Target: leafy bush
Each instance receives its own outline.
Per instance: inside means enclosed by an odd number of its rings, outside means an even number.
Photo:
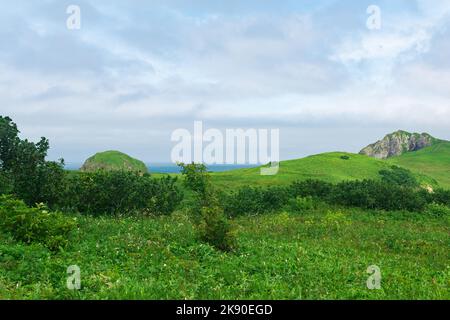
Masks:
[[[93,173],[81,173],[71,176],[67,184],[67,189],[64,198],[60,205],[61,207],[78,211],[82,213],[97,214],[127,214],[139,211],[147,214],[162,215],[166,215],[172,213],[182,200],[183,195],[176,185],[177,179],[169,176],[159,179],[154,179],[147,175],[142,176],[138,173],[134,172],[120,171],[98,171]]]
[[[8,178],[10,188],[9,192],[13,193],[19,198],[23,200],[29,205],[34,205],[37,203],[43,202],[52,207],[59,199],[61,195],[60,191],[64,189],[63,185],[64,181],[64,164],[63,160],[56,162],[50,162],[45,160],[49,147],[49,143],[47,139],[43,138],[37,143],[30,142],[27,140],[22,140],[18,137],[19,131],[15,123],[8,117],[4,117],[0,116],[0,175]]]
[[[290,199],[288,205],[291,211],[294,212],[299,213],[315,209],[317,205],[316,202],[311,196],[306,196],[308,197],[297,197],[294,199]]]
[[[333,191],[328,200],[334,204],[357,207],[368,209],[378,209],[390,211],[398,210],[417,211],[422,211],[426,204],[426,200],[420,192],[416,192],[414,189],[372,180],[365,180],[361,181],[347,181],[339,183],[334,187]]]
[[[231,225],[220,204],[218,193],[211,184],[210,178],[205,165],[192,163],[188,165],[181,163],[179,165],[182,169],[182,173],[184,177],[184,184],[194,192],[196,196],[196,203],[192,209],[192,215],[196,223],[196,229],[200,240],[209,244],[223,251],[232,251],[236,246],[236,239]]]
[[[222,201],[225,211],[228,216],[255,215],[274,211],[280,209],[285,205],[286,205],[289,199],[289,195],[286,189],[281,187],[273,187],[265,189],[249,187],[247,186],[241,188],[235,192],[234,192],[229,195],[225,195]]]
[[[332,193],[333,189],[333,184],[323,181],[309,179],[304,181],[299,181],[292,183],[289,189],[289,193],[291,197],[305,197],[310,196],[314,198],[325,199]]]
[[[389,170],[383,170],[379,171],[380,176],[382,181],[389,184],[393,184],[403,186],[414,188],[419,186],[419,183],[410,170],[396,166],[392,166]]]
[[[432,203],[427,205],[424,211],[426,214],[437,217],[450,216],[450,207],[440,204],[434,203]]]
[[[350,157],[346,155],[344,155],[340,157],[340,159],[345,160],[350,160]]]
[[[236,239],[232,231],[231,225],[223,211],[224,210],[217,206],[210,207],[203,207],[201,210],[201,220],[197,227],[197,231],[201,240],[208,243],[213,246],[220,250],[225,251],[229,251],[233,250],[236,246]]]
[[[6,173],[0,172],[0,195],[4,194],[8,194],[12,192],[13,188],[11,179],[10,178]]]
[[[430,192],[431,200],[430,202],[434,202],[440,204],[446,205],[446,206],[450,207],[450,190],[438,189],[431,193]]]
[[[75,219],[68,218],[59,212],[49,212],[45,206],[41,204],[31,208],[27,206],[22,200],[16,200],[9,196],[0,196],[0,230],[9,233],[17,240],[29,244],[35,242],[40,243],[52,250],[56,250],[61,247],[65,247],[68,243],[68,236],[75,228],[77,224]]]

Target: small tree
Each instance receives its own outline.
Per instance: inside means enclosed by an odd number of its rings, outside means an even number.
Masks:
[[[4,117],[0,116],[0,169],[1,181],[7,181],[10,187],[1,189],[8,189],[8,192],[14,193],[17,197],[23,200],[29,205],[33,205],[37,203],[44,202],[51,206],[56,203],[63,189],[64,177],[64,164],[63,160],[56,162],[50,162],[45,160],[49,146],[49,141],[45,138],[41,138],[40,142],[34,143],[27,140],[22,140],[18,137],[19,131],[15,123],[8,117]]]
[[[211,182],[206,166],[203,164],[197,164],[193,163],[189,164],[180,163],[178,164],[181,168],[181,172],[184,177],[184,184],[195,193],[197,200],[197,205],[194,209],[198,215],[200,212],[197,228],[198,235],[201,240],[210,244],[220,250],[227,251],[231,251],[236,245],[236,240],[230,223],[225,214],[223,209],[220,205],[217,194]]]

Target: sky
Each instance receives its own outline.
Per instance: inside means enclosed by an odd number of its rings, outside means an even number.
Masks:
[[[231,129],[237,128],[280,129],[280,159],[291,159],[329,151],[357,152],[365,146],[398,129],[416,132],[427,132],[437,137],[450,140],[450,0],[343,0],[339,1],[327,0],[214,0],[156,1],[80,0],[0,1],[0,115],[8,115],[18,124],[22,137],[37,141],[42,135],[50,139],[49,159],[64,158],[67,163],[79,163],[98,151],[120,150],[147,162],[169,162],[172,147],[171,133],[180,127],[193,131],[194,121],[203,121],[204,128]],[[80,8],[80,29],[68,29],[66,9],[72,4]],[[368,28],[367,23],[374,12],[367,12],[369,5],[380,8],[380,28]]]

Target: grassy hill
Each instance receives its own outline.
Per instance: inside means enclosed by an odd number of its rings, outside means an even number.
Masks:
[[[148,170],[145,164],[141,161],[131,157],[121,152],[117,151],[107,151],[105,152],[98,153],[86,160],[81,169],[81,171],[90,172],[102,169],[107,170],[120,170],[135,171],[147,174]]]
[[[340,152],[331,152],[310,156],[305,158],[281,162],[278,174],[271,176],[260,176],[260,168],[240,169],[231,171],[212,174],[213,180],[219,187],[228,188],[243,185],[257,185],[264,186],[290,184],[294,181],[310,179],[319,179],[334,183],[345,180],[370,179],[380,179],[379,171],[383,169],[387,169],[395,163],[369,157],[364,155]],[[435,181],[415,170],[418,180],[425,184],[436,185]]]
[[[391,158],[387,160],[388,163],[395,164],[409,169],[414,172],[424,174],[436,180],[441,187],[450,188],[450,142],[443,141],[418,151],[406,153],[400,156]]]

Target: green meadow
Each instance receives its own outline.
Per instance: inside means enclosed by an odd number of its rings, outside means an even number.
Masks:
[[[281,212],[254,217],[241,217],[233,221],[237,233],[238,249],[231,253],[224,253],[198,241],[195,236],[194,226],[185,212],[179,210],[169,217],[149,218],[78,217],[79,231],[66,249],[53,253],[40,245],[23,245],[2,234],[0,244],[0,298],[5,299],[450,299],[449,237],[450,223],[449,218],[443,219],[399,212],[380,212],[349,209],[328,208],[300,213]],[[66,268],[71,265],[78,265],[81,270],[81,290],[73,291],[66,288]],[[369,274],[365,272],[370,264],[381,267],[381,290],[369,290],[366,284]]]
[[[243,169],[211,174],[203,165],[182,165],[182,175],[146,174],[139,161],[117,152],[104,153],[90,159],[90,170],[64,172],[63,163],[45,161],[48,144],[44,137],[38,145],[19,138],[16,126],[10,118],[0,118],[2,144],[0,181],[0,299],[450,299],[450,142],[440,142],[421,150],[385,160],[381,160],[358,154],[332,152],[280,163],[278,174],[271,176],[260,176],[260,168]],[[71,265],[80,269],[80,288],[74,288],[72,280]],[[379,287],[370,287],[374,265],[380,272]],[[96,166],[111,165],[120,170],[94,170]]]

